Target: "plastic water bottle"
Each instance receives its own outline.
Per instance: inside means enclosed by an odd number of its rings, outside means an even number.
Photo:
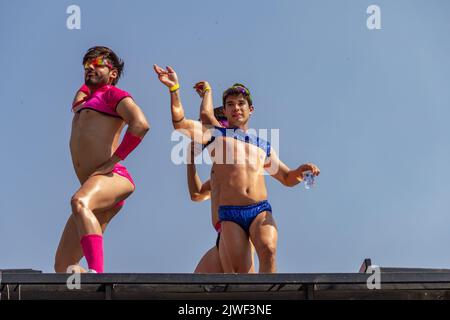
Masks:
[[[310,189],[315,186],[315,179],[313,174],[312,171],[308,170],[303,173],[305,189]]]

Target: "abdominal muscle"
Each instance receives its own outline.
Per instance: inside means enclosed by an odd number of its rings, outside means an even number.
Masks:
[[[244,206],[253,204],[267,199],[267,193],[265,185],[264,175],[249,169],[248,166],[242,165],[213,165],[214,177],[214,187],[212,187],[213,193],[217,193],[217,206],[224,205],[235,205]]]
[[[209,150],[214,163],[211,172],[211,180],[212,198],[218,207],[222,205],[235,205],[244,206],[253,204],[267,199],[267,194],[264,176],[264,167],[265,153],[259,147],[227,137],[228,138],[218,139],[218,143],[213,148]],[[233,161],[227,161],[227,156],[236,155]]]
[[[96,111],[88,109],[84,109],[74,115],[70,140],[70,149],[74,168],[77,176],[81,184],[85,182],[94,171],[102,164],[109,160],[119,143],[120,133],[125,124],[121,119],[102,114]]]

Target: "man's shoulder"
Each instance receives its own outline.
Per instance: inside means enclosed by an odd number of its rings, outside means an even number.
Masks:
[[[120,102],[124,99],[128,97],[132,98],[132,97],[130,93],[115,86],[111,85],[109,85],[105,94],[106,103],[116,110],[117,107]]]
[[[111,94],[125,94],[130,95],[129,92],[128,92],[113,85],[108,85],[106,91]]]

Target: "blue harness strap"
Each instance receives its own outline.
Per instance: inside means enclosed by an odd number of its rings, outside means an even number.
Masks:
[[[211,138],[203,147],[204,148],[208,147],[212,143],[215,141],[216,137],[230,137],[240,141],[254,145],[262,149],[265,153],[267,157],[270,157],[271,151],[271,146],[269,142],[254,135],[245,133],[242,129],[236,128],[224,128],[215,126],[213,134]]]

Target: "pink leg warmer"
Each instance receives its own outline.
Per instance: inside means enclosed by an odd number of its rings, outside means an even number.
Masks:
[[[103,273],[104,271],[103,243],[103,239],[102,235],[93,234],[89,234],[82,237],[80,242],[83,250],[84,255],[87,261],[89,269],[93,269],[98,273]]]

